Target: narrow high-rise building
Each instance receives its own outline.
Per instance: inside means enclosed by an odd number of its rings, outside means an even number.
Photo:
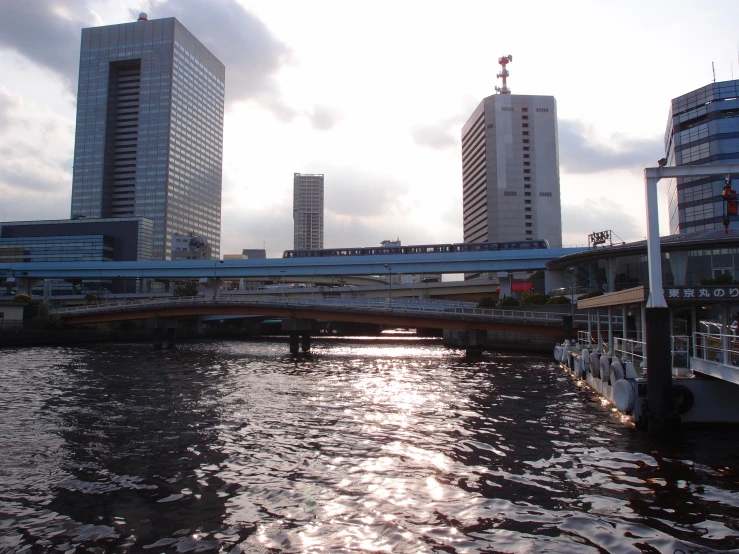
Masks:
[[[171,259],[173,235],[195,235],[205,237],[218,258],[220,251],[223,124],[224,117],[225,66],[174,17],[148,21],[146,14],[141,14],[137,22],[82,29],[71,210],[72,217],[101,218],[143,216],[153,220],[153,260]]]
[[[324,240],[323,226],[324,198],[324,174],[306,174],[294,173],[294,180],[293,215],[294,221],[294,250],[301,250],[322,249]]]
[[[664,139],[667,165],[672,166],[739,162],[739,80],[734,80],[709,84],[672,100]],[[721,196],[725,181],[724,177],[697,177],[689,178],[669,179],[668,188],[670,233],[679,234],[724,228],[723,217],[724,203]],[[739,221],[734,217],[729,219],[729,228],[739,228]]]
[[[496,87],[498,94],[483,99],[462,128],[463,208],[464,242],[495,242],[546,239],[553,246],[561,246],[562,240],[556,102],[553,96],[512,95],[505,82],[509,74],[506,67],[513,57],[508,56],[498,59],[503,69],[498,75],[502,80],[502,87]]]

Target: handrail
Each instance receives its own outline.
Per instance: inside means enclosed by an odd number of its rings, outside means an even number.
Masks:
[[[216,300],[206,297],[196,296],[194,297],[172,297],[131,300],[84,306],[62,307],[51,310],[55,315],[71,315],[115,311],[123,311],[151,306],[173,305],[236,304],[254,306],[362,308],[383,311],[397,311],[403,313],[413,313],[466,315],[532,322],[561,323],[563,314],[557,313],[483,308],[472,307],[476,305],[460,305],[456,302],[444,302],[440,301],[430,302],[422,302],[400,299],[372,298],[352,298],[332,297],[316,299],[312,298],[291,298],[273,297],[254,299],[220,297]]]
[[[718,334],[694,332],[693,337],[692,353],[693,357],[712,362],[717,362],[725,365],[734,366],[739,365],[739,337],[732,334]]]

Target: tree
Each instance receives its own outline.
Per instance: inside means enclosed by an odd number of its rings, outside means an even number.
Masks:
[[[579,300],[582,300],[599,296],[603,295],[603,292],[599,290],[591,292],[585,294],[578,297]]]
[[[551,305],[554,304],[570,304],[571,302],[570,298],[567,297],[562,295],[558,295],[560,296],[553,296],[548,299],[546,303]]]
[[[492,297],[488,296],[483,296],[480,300],[478,304],[478,307],[483,308],[492,308],[496,306],[496,302]]]
[[[18,294],[13,297],[12,302],[26,305],[23,312],[23,320],[29,320],[38,317],[46,317],[48,314],[48,309],[42,301],[32,299],[28,294]]]
[[[179,298],[180,297],[189,297],[198,295],[198,288],[197,284],[193,283],[187,283],[187,284],[176,289],[173,294],[173,297]]]
[[[518,299],[514,297],[510,296],[509,296],[502,299],[499,304],[502,307],[517,306],[520,304]]]
[[[541,305],[546,304],[549,299],[548,295],[536,292],[526,292],[522,294],[521,305]]]

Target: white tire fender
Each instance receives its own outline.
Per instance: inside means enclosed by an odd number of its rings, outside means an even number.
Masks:
[[[632,382],[625,379],[621,379],[615,383],[613,394],[614,402],[618,410],[625,413],[631,412],[635,403],[635,394]]]
[[[619,360],[614,358],[613,362],[611,364],[611,373],[610,375],[611,385],[615,385],[617,381],[624,379],[624,371],[622,366]]]

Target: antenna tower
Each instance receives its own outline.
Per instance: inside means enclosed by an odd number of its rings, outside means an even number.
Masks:
[[[512,62],[512,55],[507,55],[509,56],[499,57],[498,62],[502,67],[501,72],[497,74],[497,78],[502,78],[502,87],[495,87],[496,92],[500,94],[511,94],[511,90],[507,86],[506,80],[509,75],[506,65],[510,62]]]

